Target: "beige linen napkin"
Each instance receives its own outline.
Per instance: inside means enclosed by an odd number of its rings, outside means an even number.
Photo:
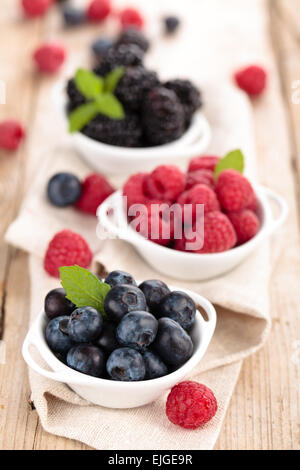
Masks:
[[[215,443],[240,370],[241,360],[258,349],[266,339],[270,326],[268,311],[268,286],[270,268],[268,244],[264,244],[244,263],[228,274],[212,281],[186,283],[165,278],[148,266],[130,246],[119,240],[100,241],[96,237],[96,218],[83,214],[74,209],[58,209],[50,205],[45,196],[45,187],[50,175],[58,171],[69,170],[82,177],[90,171],[72,150],[66,147],[59,147],[43,156],[44,163],[39,175],[23,204],[19,215],[7,232],[6,239],[11,243],[31,253],[30,262],[30,271],[32,291],[31,319],[41,310],[44,296],[50,289],[58,285],[58,281],[48,276],[43,270],[42,258],[49,240],[58,230],[68,227],[80,233],[87,239],[96,255],[95,262],[100,270],[124,269],[131,272],[137,279],[162,278],[174,285],[190,288],[209,298],[217,306],[218,318],[216,332],[206,355],[190,377],[212,388],[218,400],[219,409],[212,421],[198,431],[187,431],[170,424],[165,415],[165,396],[151,404],[137,409],[125,410],[112,410],[91,405],[82,400],[65,385],[48,380],[30,372],[32,397],[44,427],[48,432],[76,439],[98,449],[211,449]],[[232,147],[241,147],[246,154],[248,173],[254,174],[255,166],[255,154],[252,127],[251,108],[243,95],[229,85],[220,89],[205,88],[205,94],[212,96],[205,110],[212,125],[215,138],[209,151],[223,154]]]

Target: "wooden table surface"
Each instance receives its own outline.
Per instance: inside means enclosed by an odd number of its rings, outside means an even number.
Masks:
[[[291,180],[286,196],[292,209],[286,242],[293,245],[293,250],[284,250],[275,268],[271,281],[271,310],[273,326],[269,340],[263,349],[245,361],[221,432],[215,449],[300,449],[300,319],[299,315],[300,289],[299,199],[300,191],[300,104],[292,101],[293,85],[300,87],[300,54],[300,0],[270,0],[267,4],[270,16],[270,35],[278,64],[278,72],[286,105],[286,121],[289,131],[291,154],[281,158],[288,158],[289,174],[282,174],[283,180]],[[1,0],[0,33],[2,42],[0,56],[0,78],[8,84],[7,92],[9,97],[6,105],[0,105],[0,120],[14,115],[30,128],[26,142],[12,157],[0,151],[0,236],[2,241],[6,229],[17,213],[24,194],[37,170],[37,157],[34,150],[42,143],[38,124],[39,116],[53,80],[33,74],[26,58],[28,54],[45,36],[49,37],[57,21],[55,15],[33,22],[21,22],[15,19],[15,3],[10,0]],[[3,357],[4,347],[0,345],[0,449],[88,449],[84,444],[47,434],[43,430],[36,413],[30,404],[30,392],[26,368],[21,357],[21,346],[27,330],[29,314],[29,298],[28,259],[26,254],[7,245],[0,240],[0,337],[4,343],[6,351],[6,362]],[[266,174],[272,167],[261,158],[260,174]],[[61,38],[72,46],[72,39],[65,33],[61,32]],[[262,124],[259,114],[254,108],[254,117],[258,127]],[[82,40],[88,44],[87,29],[82,29]]]

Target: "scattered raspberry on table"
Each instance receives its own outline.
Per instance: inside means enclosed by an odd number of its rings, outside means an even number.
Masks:
[[[234,76],[236,82],[238,86],[248,94],[253,97],[258,96],[265,90],[266,86],[267,78],[267,74],[264,68],[260,66],[256,65],[251,65],[237,71]]]
[[[87,16],[90,21],[95,22],[101,22],[107,18],[111,12],[111,4],[110,0],[93,0],[89,5],[87,11]]]
[[[59,44],[55,43],[46,43],[35,50],[33,57],[39,71],[46,73],[56,73],[63,63],[65,59],[66,55],[65,49]]]
[[[36,17],[44,15],[47,11],[53,4],[53,0],[22,0],[21,4],[23,8],[23,10],[26,16],[31,17]]]
[[[192,381],[184,381],[173,387],[167,398],[166,409],[166,413],[168,418],[172,423],[180,426],[186,429],[196,429],[210,421],[215,415],[218,408],[217,401],[212,390],[202,384]]]
[[[126,8],[119,13],[120,20],[123,28],[125,29],[131,27],[133,27],[137,29],[142,29],[144,25],[144,19],[139,11],[133,8]]]
[[[115,190],[107,180],[105,177],[97,173],[92,174],[88,175],[82,183],[82,188],[81,195],[79,199],[76,204],[76,207],[82,211],[89,213],[96,216],[97,209],[102,202],[115,191]]]
[[[19,122],[15,120],[7,120],[9,121],[4,121],[0,123],[0,148],[8,150],[16,150],[19,146],[21,142],[25,135],[25,131]]]

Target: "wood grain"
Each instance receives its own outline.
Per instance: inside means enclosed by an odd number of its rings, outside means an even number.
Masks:
[[[220,435],[215,449],[300,449],[300,364],[294,360],[296,340],[300,340],[299,304],[300,254],[299,232],[300,156],[300,105],[293,104],[291,98],[292,82],[300,79],[300,27],[295,19],[300,17],[300,0],[269,0],[268,5],[270,16],[270,43],[276,58],[278,70],[274,71],[282,86],[282,98],[286,106],[286,113],[281,116],[271,116],[268,124],[276,130],[276,125],[288,126],[291,151],[290,155],[282,155],[279,148],[272,157],[264,155],[264,149],[259,147],[260,136],[266,124],[264,110],[254,105],[254,115],[260,161],[260,178],[272,186],[272,171],[279,171],[282,175],[282,187],[277,189],[287,197],[291,210],[289,221],[284,229],[287,245],[283,253],[277,258],[278,238],[271,243],[275,261],[270,290],[273,326],[269,341],[261,351],[245,361]],[[24,146],[13,156],[0,150],[0,240],[16,213],[26,189],[37,170],[39,154],[34,150],[42,144],[44,128],[38,118],[53,82],[51,78],[39,78],[32,71],[29,58],[32,50],[39,41],[54,34],[62,38],[70,48],[74,48],[79,40],[88,45],[95,32],[84,28],[75,36],[62,32],[53,13],[47,19],[21,23],[15,13],[14,3],[10,0],[3,0],[0,21],[1,36],[5,37],[6,47],[1,49],[0,63],[1,79],[6,81],[8,86],[8,100],[5,106],[0,106],[0,119],[13,115],[30,126],[30,134]],[[48,434],[43,431],[36,412],[30,405],[30,392],[25,364],[21,358],[21,346],[27,329],[29,314],[29,288],[27,256],[0,242],[0,334],[6,345],[6,364],[0,366],[0,449],[88,449],[84,444]]]

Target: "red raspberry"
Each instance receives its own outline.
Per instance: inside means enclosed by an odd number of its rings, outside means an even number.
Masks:
[[[33,57],[36,64],[38,68],[41,72],[52,73],[56,72],[61,66],[65,59],[66,54],[64,49],[61,45],[54,43],[46,43],[38,48],[34,53]]]
[[[238,212],[232,212],[227,214],[227,215],[233,226],[237,235],[237,240],[239,244],[245,243],[246,242],[255,236],[259,229],[260,224],[258,218],[255,213],[250,210],[245,209]]]
[[[45,255],[44,262],[44,269],[52,276],[59,277],[59,267],[64,266],[70,266],[76,264],[84,268],[88,268],[92,260],[92,253],[85,239],[80,235],[67,229],[56,234],[50,242]]]
[[[95,22],[101,22],[108,17],[111,12],[111,5],[110,0],[93,0],[89,5],[87,11],[87,16],[90,21]]]
[[[203,240],[203,244],[202,248],[190,250],[187,249],[187,243],[192,243],[196,241],[196,237],[195,232],[196,228],[192,229],[192,228],[186,230],[185,236],[180,240],[175,240],[175,249],[182,251],[192,251],[195,253],[217,253],[226,251],[234,247],[237,241],[237,237],[234,229],[230,221],[226,215],[218,211],[214,211],[204,215],[204,241],[202,236],[202,232],[198,234],[199,238],[199,241]]]
[[[144,25],[144,20],[140,12],[133,8],[126,8],[120,12],[120,20],[122,25],[124,29],[127,28],[131,28],[133,27],[137,29],[142,29]]]
[[[250,183],[243,175],[236,171],[231,169],[229,169],[221,172],[217,180],[216,187],[216,192],[220,203],[223,208],[228,212],[241,210],[247,207],[253,203],[255,196],[253,189]]]
[[[112,194],[115,190],[110,184],[105,177],[100,174],[94,173],[89,175],[88,175],[82,184],[82,191],[81,195],[79,199],[76,203],[77,208],[83,211],[91,214],[96,215],[97,209],[106,198]]]
[[[204,385],[193,381],[184,381],[173,387],[167,398],[166,407],[166,413],[169,420],[173,423],[187,429],[196,429],[208,422],[215,416],[218,408],[217,401],[211,389]]]
[[[22,6],[25,14],[29,17],[36,17],[41,16],[52,6],[53,2],[53,0],[22,0]]]
[[[216,196],[215,192],[207,186],[202,184],[197,184],[189,190],[185,192],[179,197],[177,202],[182,205],[183,208],[185,204],[192,204],[193,208],[192,207],[193,218],[197,215],[196,207],[197,205],[204,204],[204,212],[205,214],[212,211],[220,211],[220,205]]]
[[[159,199],[165,201],[171,202],[175,201],[180,194],[184,191],[186,183],[186,177],[184,173],[177,167],[173,165],[161,165],[156,168],[147,178],[145,182],[145,186],[147,194],[152,198]]]
[[[24,138],[25,132],[19,122],[14,120],[4,121],[4,122],[0,123],[0,148],[10,150],[14,150],[18,148],[22,139]]]
[[[170,243],[173,238],[174,231],[172,222],[170,223],[163,219],[158,207],[153,206],[153,204],[159,204],[159,202],[154,202],[147,203],[145,207],[145,210],[140,213],[137,218],[133,220],[132,225],[134,229],[144,237],[160,245],[166,246],[170,244]]]
[[[123,187],[123,195],[127,197],[127,206],[128,208],[135,204],[146,204],[150,201],[145,192],[145,182],[148,175],[147,173],[138,173],[131,176],[127,181]]]
[[[203,169],[207,170],[214,171],[216,164],[219,162],[220,158],[216,156],[200,156],[194,158],[190,160],[188,169],[188,173],[198,170]]]
[[[255,65],[251,65],[236,72],[234,76],[236,81],[237,85],[249,95],[252,96],[257,96],[261,94],[264,90],[266,86],[267,77],[267,73],[262,67]]]
[[[201,170],[196,170],[191,172],[187,174],[186,190],[190,189],[197,184],[204,184],[208,186],[212,189],[214,189],[214,175],[213,171],[204,169],[199,169]]]

